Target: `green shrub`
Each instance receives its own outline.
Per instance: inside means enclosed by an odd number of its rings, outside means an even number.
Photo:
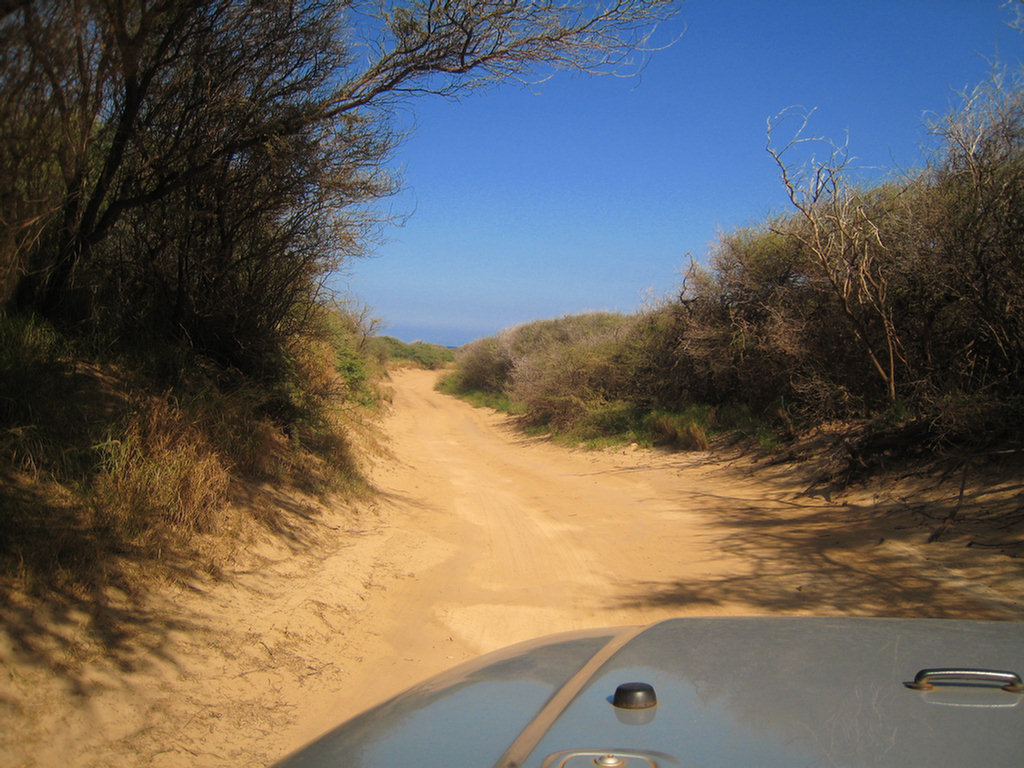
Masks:
[[[640,424],[640,419],[635,406],[628,402],[619,401],[610,403],[590,404],[573,429],[573,435],[583,440],[591,440],[599,438],[633,438]]]
[[[437,370],[453,362],[455,358],[455,351],[444,346],[418,341],[407,343],[390,336],[381,336],[374,339],[374,343],[381,352],[382,360],[393,362],[408,362],[428,370]]]
[[[501,339],[497,337],[487,337],[473,342],[460,349],[455,356],[456,368],[447,385],[456,393],[483,392],[494,394],[506,394],[509,386],[513,363]]]

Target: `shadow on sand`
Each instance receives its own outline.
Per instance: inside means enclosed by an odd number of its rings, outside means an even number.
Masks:
[[[217,634],[207,620],[189,615],[173,602],[173,592],[161,588],[169,582],[181,590],[203,592],[223,577],[218,565],[224,548],[242,547],[233,531],[221,531],[217,537],[199,538],[190,545],[176,540],[163,547],[150,541],[137,545],[121,540],[114,541],[100,529],[80,524],[88,516],[37,494],[32,487],[0,481],[0,506],[3,510],[3,530],[11,575],[0,582],[0,666],[22,665],[58,676],[72,695],[88,696],[117,683],[117,678],[158,663],[178,667],[174,648],[177,638]],[[264,486],[235,487],[231,501],[256,527],[292,552],[308,551],[323,534],[317,504]],[[93,663],[100,658],[109,674],[96,676]],[[0,705],[17,706],[5,698],[0,688]]]
[[[904,476],[898,493],[860,489],[860,493],[843,493],[833,500],[836,489],[813,486],[797,496],[780,490],[784,484],[792,487],[792,474],[782,480],[789,468],[764,467],[756,471],[757,479],[770,484],[775,473],[779,490],[772,504],[751,504],[750,499],[732,499],[732,512],[724,517],[716,511],[727,532],[716,539],[719,549],[741,557],[750,567],[743,575],[629,584],[620,605],[631,607],[668,607],[695,614],[744,605],[753,613],[1024,620],[1024,484],[1019,473],[1002,471],[991,483],[979,476],[966,489],[956,477],[944,477],[937,483],[933,472],[915,479]],[[708,499],[708,509],[721,510],[722,499]]]

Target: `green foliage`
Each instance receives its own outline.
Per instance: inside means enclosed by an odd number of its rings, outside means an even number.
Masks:
[[[375,337],[374,342],[381,350],[381,357],[387,361],[400,363],[407,362],[429,370],[437,370],[453,362],[455,358],[455,353],[452,349],[439,345],[418,341],[407,343],[390,336]]]
[[[592,440],[602,438],[614,438],[627,439],[638,435],[640,422],[639,414],[635,405],[625,401],[617,401],[590,406],[574,426],[572,435],[580,440]]]

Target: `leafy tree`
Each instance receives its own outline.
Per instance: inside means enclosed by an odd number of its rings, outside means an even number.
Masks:
[[[85,323],[174,336],[232,365],[258,370],[316,298],[323,277],[363,248],[379,223],[368,205],[395,188],[382,166],[394,144],[389,117],[397,100],[428,91],[449,96],[511,78],[525,79],[538,68],[570,67],[595,72],[619,71],[644,44],[654,25],[672,13],[668,0],[617,0],[604,7],[547,0],[522,4],[493,0],[361,4],[338,0],[73,0],[28,0],[4,6],[0,21],[5,53],[0,62],[0,109],[22,118],[5,120],[0,131],[0,167],[25,181],[0,198],[3,297],[16,296],[18,304],[68,326]]]

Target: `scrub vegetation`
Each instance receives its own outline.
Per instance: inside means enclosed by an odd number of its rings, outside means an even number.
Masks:
[[[850,454],[863,463],[872,452],[927,452],[949,445],[1020,446],[1024,433],[1024,131],[1024,81],[1020,73],[1000,74],[965,97],[959,107],[930,126],[934,142],[927,167],[898,180],[872,186],[857,185],[845,148],[806,136],[807,117],[784,114],[770,124],[768,150],[777,162],[794,211],[721,236],[705,265],[692,264],[677,297],[633,316],[592,314],[530,324],[472,343],[458,352],[456,369],[443,385],[448,392],[504,397],[527,425],[585,441],[611,437],[703,449],[717,433],[745,434],[770,449],[809,428],[843,423]],[[792,138],[780,145],[777,136],[789,128]]]
[[[159,560],[164,552],[184,549],[195,534],[224,534],[228,507],[247,490],[270,484],[296,488],[313,496],[360,490],[362,483],[353,445],[380,402],[380,361],[368,353],[370,345],[354,318],[341,310],[320,308],[305,334],[290,337],[275,377],[256,380],[183,349],[170,346],[146,351],[159,353],[159,360],[127,354],[100,354],[37,318],[0,314],[0,494],[0,568],[24,587],[83,585],[107,582],[123,554],[136,561]]]
[[[0,315],[0,586],[67,587],[78,594],[109,582],[124,559],[174,562],[204,532],[225,534],[228,507],[269,483],[320,495],[359,488],[358,438],[381,399],[377,384],[388,355],[437,366],[447,354],[433,347],[376,340],[366,312],[337,302],[325,281],[373,244],[387,218],[378,202],[398,187],[386,164],[399,138],[398,108],[415,94],[456,95],[507,80],[547,76],[556,68],[607,74],[637,71],[650,32],[674,12],[668,0],[617,0],[609,4],[466,2],[351,3],[346,0],[128,0],[17,0],[0,8]],[[275,517],[266,527],[288,531],[288,524]]]
[[[404,342],[389,336],[380,336],[374,340],[380,355],[395,365],[412,364],[430,370],[440,369],[454,362],[454,350],[443,346],[420,341],[409,343]]]

